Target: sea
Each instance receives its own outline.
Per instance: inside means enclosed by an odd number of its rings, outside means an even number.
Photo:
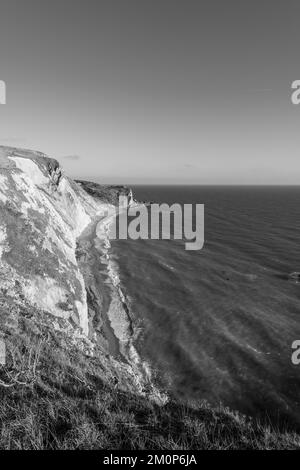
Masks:
[[[207,403],[213,406],[225,406],[268,422],[274,426],[300,429],[300,366],[292,363],[292,343],[300,338],[300,281],[291,273],[300,272],[300,187],[224,186],[133,186],[135,200],[172,204],[204,204],[205,239],[203,249],[196,251],[186,251],[184,240],[116,240],[111,242],[111,256],[118,270],[121,285],[137,332],[136,347],[140,355],[151,367],[156,383],[175,399],[189,404]]]

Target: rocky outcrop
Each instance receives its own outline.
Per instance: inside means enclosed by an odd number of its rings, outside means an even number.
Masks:
[[[119,198],[125,196],[128,201],[128,205],[132,204],[133,200],[133,196],[132,189],[128,187],[124,186],[116,185],[113,186],[109,185],[100,185],[93,182],[78,180],[75,181],[90,195],[97,200],[111,204],[117,206],[119,203]]]

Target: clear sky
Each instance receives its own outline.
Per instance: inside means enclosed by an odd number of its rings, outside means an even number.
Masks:
[[[0,78],[7,83],[7,105],[0,105],[0,144],[38,149],[58,158],[71,176],[96,179],[106,182],[143,183],[269,184],[298,184],[300,180],[300,106],[291,105],[291,82],[300,78],[300,0],[275,1],[271,0],[119,0],[0,0]]]

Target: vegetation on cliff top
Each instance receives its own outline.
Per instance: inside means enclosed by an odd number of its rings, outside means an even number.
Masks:
[[[159,406],[145,398],[117,389],[114,383],[104,381],[100,362],[95,358],[88,357],[74,348],[64,345],[64,333],[58,333],[41,321],[37,321],[37,312],[28,308],[19,312],[19,307],[0,294],[0,330],[2,339],[6,343],[7,359],[5,366],[0,366],[0,449],[163,449],[174,450],[199,449],[289,449],[300,448],[300,436],[292,432],[282,432],[222,407],[212,408],[206,402],[191,407],[171,401],[163,406]],[[40,312],[41,320],[44,314]]]

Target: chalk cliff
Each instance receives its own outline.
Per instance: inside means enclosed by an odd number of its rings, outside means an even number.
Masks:
[[[66,176],[58,161],[39,152],[0,146],[0,292],[1,296],[0,309],[1,322],[6,325],[13,320],[17,325],[20,317],[30,310],[37,329],[42,325],[63,335],[65,343],[77,347],[101,363],[105,380],[113,380],[120,387],[158,398],[159,394],[152,384],[149,368],[142,362],[134,346],[134,333],[118,287],[112,284],[111,291],[116,288],[114,295],[105,291],[106,280],[101,279],[98,274],[102,250],[95,243],[95,226],[117,201],[120,194],[128,196],[128,203],[132,202],[132,191],[124,187],[100,186],[94,183],[74,181]],[[10,313],[5,309],[8,303],[13,306]]]
[[[0,262],[1,288],[6,290],[7,294],[19,298],[23,298],[57,317],[64,318],[80,328],[84,334],[88,334],[87,302],[83,279],[78,267],[75,255],[77,237],[88,224],[99,209],[99,205],[71,180],[62,173],[58,162],[37,152],[0,147],[0,189],[1,217],[0,222],[1,258]]]

